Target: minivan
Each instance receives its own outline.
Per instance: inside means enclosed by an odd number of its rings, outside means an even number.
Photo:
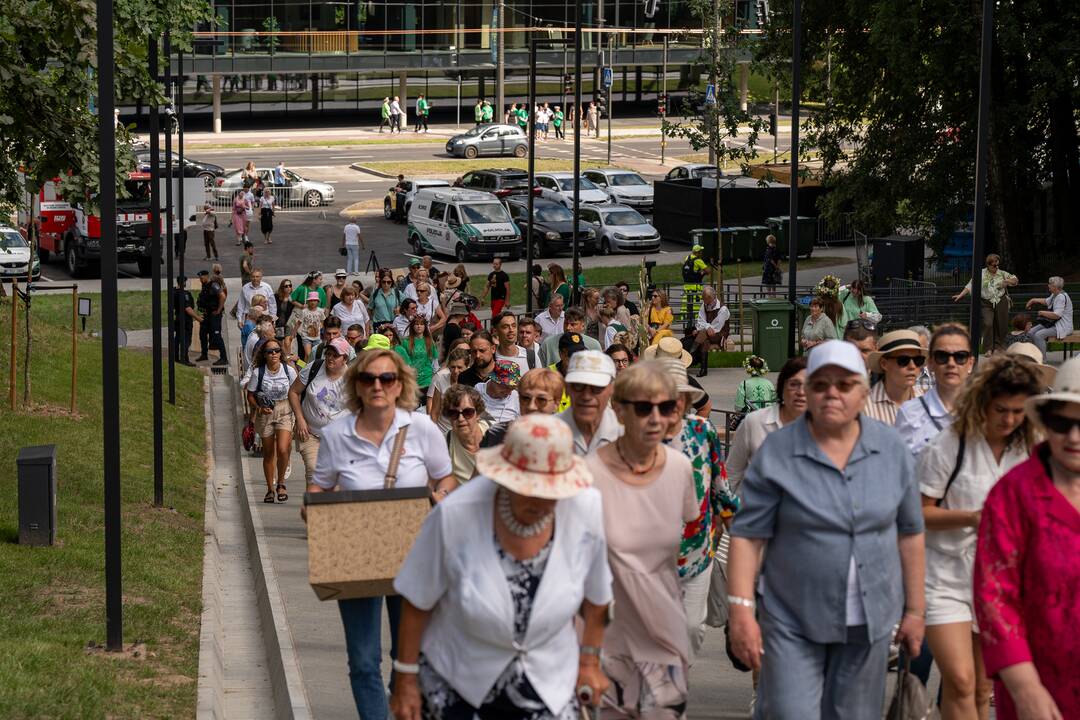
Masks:
[[[506,258],[512,260],[520,259],[522,248],[521,235],[505,206],[490,193],[456,188],[430,188],[418,191],[412,204],[408,218],[408,241],[415,254],[440,254],[454,256],[460,263],[476,259]]]

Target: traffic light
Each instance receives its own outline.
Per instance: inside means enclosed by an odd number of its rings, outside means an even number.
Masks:
[[[660,93],[658,96],[658,115],[665,116],[666,114],[667,97],[666,93]]]
[[[597,108],[599,116],[603,116],[606,115],[606,108],[608,100],[607,93],[608,92],[606,88],[601,87],[597,89],[596,98]]]
[[[775,112],[770,112],[769,117],[769,133],[771,136],[776,137],[778,132],[778,127],[777,116]]]

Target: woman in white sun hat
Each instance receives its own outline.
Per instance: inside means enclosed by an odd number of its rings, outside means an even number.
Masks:
[[[1080,662],[1080,633],[1076,632],[1080,608],[1080,357],[1060,366],[1052,391],[1028,399],[1024,407],[1029,419],[1042,431],[1047,441],[1036,446],[1030,458],[1011,470],[990,491],[983,506],[974,565],[974,607],[981,632],[979,636],[986,673],[995,680],[996,715],[999,720],[1033,719],[1056,720],[1080,717],[1080,694],[1077,683],[1077,667]]]
[[[398,720],[500,717],[539,720],[576,720],[580,716],[578,690],[596,704],[609,684],[600,667],[600,652],[612,589],[600,498],[583,458],[575,456],[569,427],[551,415],[534,414],[520,418],[508,430],[503,445],[477,452],[479,475],[434,508],[395,581],[395,590],[404,598],[391,709]],[[579,611],[584,621],[581,645],[573,627]]]

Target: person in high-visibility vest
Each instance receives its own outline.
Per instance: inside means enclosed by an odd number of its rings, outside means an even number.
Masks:
[[[474,117],[477,128],[482,124],[483,120],[484,105],[484,101],[479,98],[474,108]]]
[[[698,245],[694,245],[682,264],[683,288],[683,310],[688,322],[692,322],[701,301],[702,283],[705,277],[709,272],[709,266],[701,257],[705,247]]]

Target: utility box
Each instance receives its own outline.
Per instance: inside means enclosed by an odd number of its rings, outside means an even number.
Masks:
[[[57,518],[56,501],[56,445],[51,445],[22,447],[17,458],[18,484],[19,544],[35,546],[46,546],[55,544]]]
[[[872,269],[872,283],[874,287],[887,287],[892,279],[896,279],[922,281],[924,276],[924,266],[925,246],[922,238],[911,236],[893,235],[872,239],[873,254]]]
[[[765,359],[771,369],[777,370],[788,360],[788,339],[789,325],[792,321],[793,305],[785,300],[773,299],[757,299],[750,302],[753,319],[753,353]]]

